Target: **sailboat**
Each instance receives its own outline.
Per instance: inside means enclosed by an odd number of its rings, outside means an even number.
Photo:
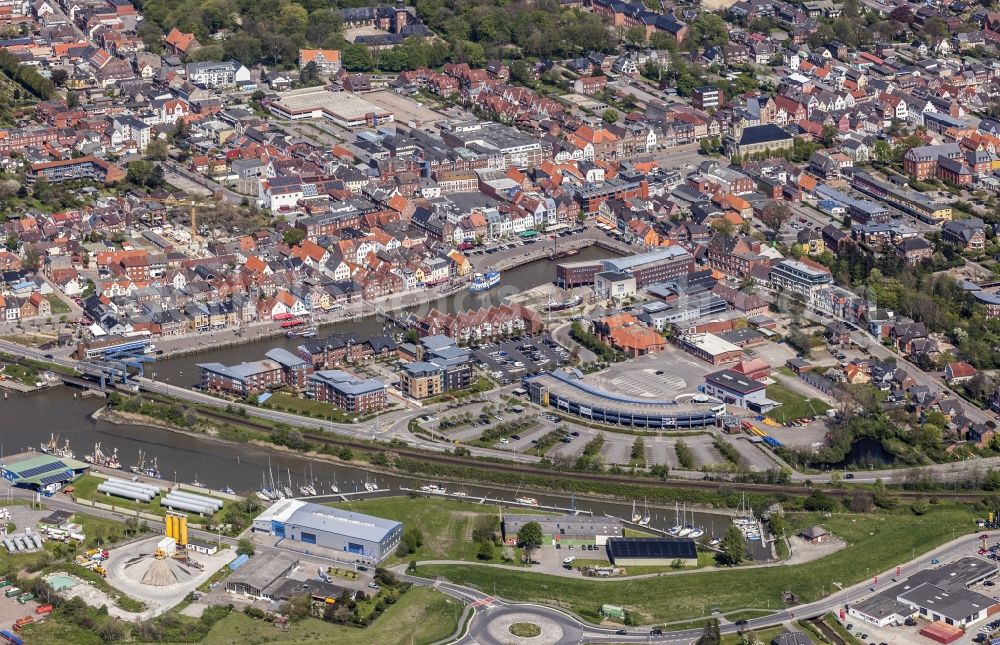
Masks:
[[[263,501],[272,501],[272,494],[271,490],[267,488],[265,478],[263,471],[262,472],[262,487],[256,492],[256,496]]]
[[[287,470],[288,475],[289,485],[282,488],[286,498],[292,498],[293,494],[291,486],[292,480],[291,481],[290,469]],[[279,475],[280,477],[280,470]]]
[[[634,499],[632,504],[631,523],[638,523],[642,519],[640,515],[636,512],[636,504]]]
[[[688,525],[683,525],[677,533],[676,536],[679,537],[688,537],[693,529],[694,528]],[[686,519],[686,505],[681,509],[682,517],[681,521],[684,522]]]
[[[694,523],[696,522],[694,509],[692,507],[691,524],[689,525],[692,529],[690,533],[689,533],[687,537],[693,539],[697,539],[703,536],[705,532],[700,528],[696,527]]]
[[[680,520],[679,515],[679,508],[677,502],[675,502],[675,525],[668,530],[667,533],[672,536],[677,536],[684,527]]]
[[[198,479],[198,475],[196,473],[195,479],[191,482],[191,486],[198,488],[207,488],[207,486]]]
[[[644,499],[644,510],[643,517],[639,520],[638,524],[642,526],[648,526],[650,522],[651,518],[649,514],[648,507],[648,502]]]
[[[339,494],[339,489],[336,483],[336,476],[334,473],[334,479],[332,484],[330,484],[330,492],[334,494]]]

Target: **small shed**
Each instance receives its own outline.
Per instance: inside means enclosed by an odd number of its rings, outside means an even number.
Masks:
[[[793,358],[786,361],[786,366],[797,375],[812,371],[813,369],[813,365],[805,360],[797,358]]]
[[[603,604],[600,611],[601,615],[606,618],[624,620],[625,616],[624,608],[608,604]]]
[[[821,526],[813,526],[802,530],[799,534],[805,540],[813,544],[818,544],[827,541],[829,538],[829,532]]]

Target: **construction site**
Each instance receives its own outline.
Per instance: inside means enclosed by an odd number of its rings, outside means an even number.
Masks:
[[[165,534],[145,539],[111,550],[101,566],[108,583],[129,596],[146,603],[149,608],[148,615],[157,615],[177,604],[235,557],[235,551],[227,548],[220,549],[218,544],[191,539],[188,534],[187,516],[169,511],[165,518]]]

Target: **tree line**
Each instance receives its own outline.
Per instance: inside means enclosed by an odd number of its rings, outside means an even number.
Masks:
[[[35,68],[22,64],[17,57],[3,49],[0,53],[0,70],[38,98],[44,100],[49,100],[55,95],[56,89],[54,83],[40,74]]]

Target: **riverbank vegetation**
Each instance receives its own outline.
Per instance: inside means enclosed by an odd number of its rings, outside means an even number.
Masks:
[[[550,603],[569,608],[585,617],[596,621],[601,604],[614,604],[637,613],[642,623],[678,621],[706,617],[710,607],[719,607],[722,613],[748,607],[782,607],[781,593],[787,589],[798,595],[802,602],[812,602],[835,583],[844,586],[859,582],[871,572],[883,571],[911,559],[913,551],[925,552],[965,532],[976,530],[972,513],[965,507],[938,503],[924,516],[915,516],[907,510],[894,513],[838,514],[827,517],[820,513],[791,515],[790,526],[798,527],[820,523],[850,546],[822,559],[799,565],[717,570],[624,581],[589,581],[487,567],[436,565],[418,566],[417,575],[431,578],[442,576],[454,582],[492,591],[504,598],[517,601]]]

